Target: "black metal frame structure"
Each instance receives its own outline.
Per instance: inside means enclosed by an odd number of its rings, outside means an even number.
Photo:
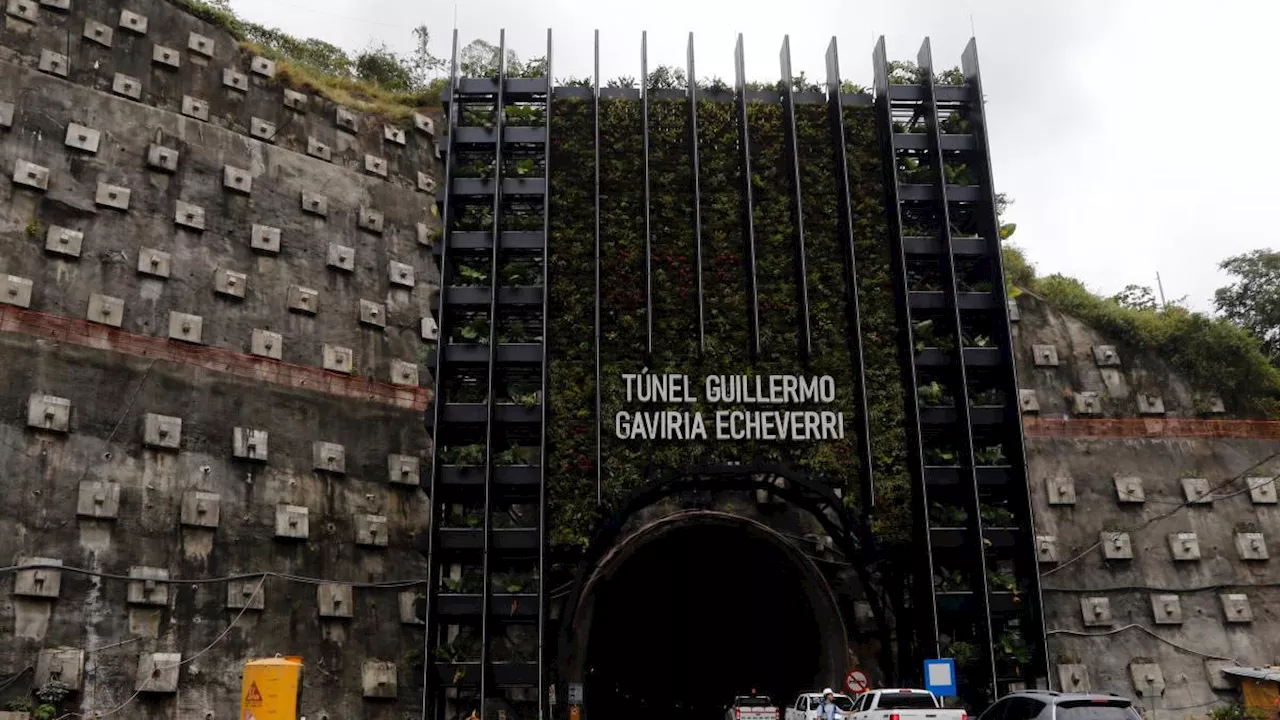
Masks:
[[[650,90],[647,34],[641,36],[641,88],[601,88],[597,32],[592,87],[551,87],[551,32],[547,32],[546,77],[509,79],[502,59],[495,78],[458,78],[457,32],[445,99],[449,132],[444,184],[439,192],[445,233],[438,247],[442,281],[439,309],[440,344],[434,360],[435,401],[430,420],[437,450],[470,443],[483,446],[483,455],[461,463],[437,454],[429,488],[434,512],[426,546],[431,575],[426,614],[424,718],[439,719],[450,691],[485,716],[485,703],[497,691],[520,687],[537,692],[539,716],[546,716],[552,645],[547,643],[546,542],[546,394],[550,362],[546,350],[551,139],[552,100],[560,96],[593,102],[595,219],[594,250],[595,415],[598,427],[608,427],[600,395],[602,314],[601,267],[601,97],[638,102],[643,121],[643,186],[646,361],[654,351],[649,98],[687,101],[693,183],[699,348],[705,348],[697,101],[734,103],[742,185],[744,266],[751,358],[762,356],[748,105],[759,101],[782,105],[797,267],[797,301],[802,322],[798,355],[807,360],[812,346],[795,105],[822,103],[828,108],[840,199],[838,236],[846,261],[848,347],[854,371],[862,507],[870,513],[876,500],[869,422],[844,109],[873,106],[877,116],[900,342],[915,517],[923,549],[911,618],[898,618],[898,633],[910,632],[922,657],[943,656],[949,642],[972,641],[981,655],[980,673],[961,678],[968,699],[980,703],[1016,683],[1037,684],[1048,670],[1021,423],[976,48],[971,42],[963,57],[965,86],[937,85],[928,39],[917,57],[922,76],[917,84],[892,84],[883,37],[874,49],[875,95],[843,92],[836,40],[827,47],[825,92],[794,90],[789,38],[781,45],[779,88],[755,91],[747,86],[742,35],[736,42],[734,91],[698,91],[691,33],[687,51],[688,85],[684,91]],[[853,563],[876,565],[864,519],[850,515],[833,493],[784,467],[686,469],[659,477],[611,512],[584,559],[569,607],[573,608],[592,559],[607,551],[629,513],[673,492],[706,486],[757,489],[764,474],[783,479],[769,490],[819,515]],[[489,643],[507,623],[536,624],[539,654],[535,662],[494,661]],[[1031,658],[1012,677],[992,650],[1002,630],[1018,626],[1031,645]],[[499,280],[504,258],[526,254],[541,258],[542,276],[538,287],[502,287]],[[538,591],[515,596],[494,592],[491,574],[514,563],[536,568]],[[512,372],[537,375],[540,401],[532,408],[498,402],[499,386]],[[516,531],[491,526],[492,517],[513,502],[537,502],[537,525]],[[499,328],[503,314],[520,311],[545,330],[534,342],[509,343]],[[458,625],[477,626],[481,643],[477,660],[461,662],[447,653]],[[512,201],[542,204],[541,230],[507,227]],[[506,177],[503,167],[510,152],[528,158],[541,152],[542,178]],[[514,103],[543,108],[542,127],[509,127],[503,110]],[[497,453],[514,441],[537,447],[538,462],[524,465],[494,464]],[[459,264],[482,256],[488,263],[488,286],[460,283]],[[462,177],[463,157],[480,153],[493,161],[493,178]],[[472,503],[483,509],[479,527],[450,527],[451,508]],[[466,313],[488,312],[485,341],[456,332]],[[460,382],[483,385],[485,402],[461,401],[451,396]],[[989,583],[989,571],[1011,568],[1020,595]],[[457,592],[468,564],[481,567],[480,592]],[[461,224],[481,201],[488,206],[490,225],[479,229]],[[929,510],[941,503],[963,514],[964,522],[936,523]],[[604,446],[596,433],[596,504],[602,504]],[[969,582],[964,589],[934,586],[934,576],[952,570]],[[493,107],[492,126],[475,126],[469,107],[478,103]],[[950,405],[920,402],[922,389],[951,395]],[[967,165],[970,177],[955,183],[946,170],[951,162]],[[933,338],[950,332],[950,341],[936,343],[917,330],[923,320],[932,323]],[[918,286],[921,266],[936,281],[929,287]],[[873,596],[877,617],[885,611]]]

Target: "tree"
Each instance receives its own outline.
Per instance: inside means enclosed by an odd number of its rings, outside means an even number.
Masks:
[[[459,51],[459,67],[461,76],[480,78],[496,76],[498,71],[499,48],[491,43],[478,39],[468,44]],[[518,76],[523,72],[524,66],[514,51],[507,49],[506,60],[508,75]]]
[[[435,56],[430,49],[430,42],[431,36],[429,28],[425,25],[420,25],[413,30],[415,41],[415,47],[409,62],[412,75],[413,83],[417,88],[425,88],[433,83],[446,68],[449,62],[445,59]]]
[[[370,47],[356,56],[355,64],[356,78],[394,92],[403,92],[411,89],[413,79],[410,67],[388,48],[384,44]]]
[[[1272,362],[1280,364],[1280,253],[1267,248],[1228,258],[1219,266],[1237,281],[1215,291],[1215,307],[1225,318],[1247,331],[1261,342],[1262,348]]]
[[[1120,306],[1140,310],[1149,310],[1153,311],[1157,309],[1157,305],[1154,293],[1151,287],[1129,284],[1121,292],[1113,296],[1111,300]]]

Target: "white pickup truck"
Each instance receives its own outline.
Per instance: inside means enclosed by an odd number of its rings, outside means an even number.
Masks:
[[[816,692],[802,694],[798,697],[793,706],[787,709],[785,715],[785,720],[818,720],[819,712],[824,694]],[[833,700],[839,712],[847,718],[855,702],[845,694],[837,694],[833,696]]]
[[[751,695],[735,696],[733,703],[727,709],[725,720],[781,720],[779,708],[775,706],[768,696],[753,694]]]
[[[961,709],[943,709],[938,699],[929,690],[913,689],[882,689],[868,691],[857,696],[851,713],[845,713],[846,720],[968,720],[967,713]]]

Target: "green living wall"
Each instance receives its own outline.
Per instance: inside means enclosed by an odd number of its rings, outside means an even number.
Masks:
[[[699,347],[694,201],[687,100],[651,99],[648,119],[650,178],[650,258],[653,276],[653,354],[647,357],[645,265],[643,118],[639,101],[612,99],[601,100],[601,423],[596,423],[594,303],[595,299],[592,101],[565,98],[553,103],[550,264],[551,268],[549,470],[550,533],[553,552],[585,548],[597,521],[645,481],[645,474],[700,464],[756,461],[787,464],[840,487],[850,505],[860,498],[853,359],[849,349],[848,272],[840,223],[836,149],[825,105],[797,105],[796,125],[806,249],[812,354],[806,362],[801,352],[798,239],[784,113],[780,103],[752,102],[748,106],[762,356],[751,358],[747,252],[736,107],[731,102],[698,101],[702,240],[701,274],[706,347]],[[845,413],[845,439],[815,442],[618,440],[612,418],[627,406],[621,375],[643,371],[686,374],[694,383],[711,374],[830,375],[836,380],[838,409]],[[848,108],[846,135],[869,382],[875,470],[881,495],[895,504],[876,521],[888,535],[909,529],[902,407],[879,150],[871,110]],[[596,439],[602,443],[603,467],[597,485]],[[695,404],[710,419],[710,406]],[[745,409],[716,404],[714,410]]]

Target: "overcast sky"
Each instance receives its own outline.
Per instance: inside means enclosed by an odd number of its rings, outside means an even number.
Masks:
[[[1225,257],[1264,246],[1280,249],[1280,149],[1269,126],[1280,114],[1280,94],[1271,85],[1279,57],[1280,4],[1270,0],[1130,0],[885,0],[875,3],[834,0],[641,0],[472,0],[456,4],[446,0],[230,0],[241,17],[357,50],[379,41],[406,53],[411,46],[410,28],[424,23],[434,30],[437,52],[446,55],[455,15],[462,44],[479,37],[497,43],[499,29],[506,27],[508,45],[524,58],[544,54],[547,28],[554,29],[554,74],[559,78],[591,74],[592,30],[601,30],[603,76],[639,75],[640,30],[648,30],[650,64],[684,64],[688,32],[695,32],[698,76],[733,77],[733,45],[738,31],[745,35],[748,75],[761,80],[776,80],[782,35],[790,34],[794,68],[821,79],[826,44],[837,35],[845,77],[871,85],[871,50],[876,36],[885,35],[891,59],[914,59],[923,37],[931,37],[937,66],[957,65],[965,42],[976,31],[982,66],[997,188],[1015,199],[1006,219],[1018,223],[1016,238],[1042,273],[1061,272],[1083,279],[1094,290],[1110,294],[1130,283],[1153,285],[1159,271],[1169,300],[1184,296],[1198,309],[1210,309],[1213,290],[1226,282],[1216,265]]]

